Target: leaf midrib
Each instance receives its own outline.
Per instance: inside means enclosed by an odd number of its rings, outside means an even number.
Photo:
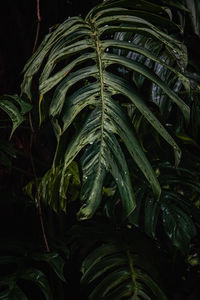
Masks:
[[[91,27],[92,28],[95,42],[95,46],[97,58],[97,63],[99,74],[100,90],[101,108],[101,121],[100,128],[101,132],[100,143],[99,155],[98,166],[97,174],[96,178],[98,178],[100,176],[101,170],[101,160],[103,153],[103,139],[104,131],[105,113],[105,108],[104,89],[104,82],[103,71],[101,53],[101,49],[100,42],[97,29],[95,25],[95,24],[90,23]]]

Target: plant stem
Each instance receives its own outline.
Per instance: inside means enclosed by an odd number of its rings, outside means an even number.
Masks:
[[[33,53],[35,52],[37,45],[39,36],[40,28],[41,19],[40,12],[40,4],[39,0],[37,0],[37,27],[35,39],[34,46],[32,52]]]
[[[30,142],[30,147],[29,152],[31,163],[34,179],[35,183],[36,193],[36,199],[40,221],[42,233],[46,249],[46,252],[50,253],[50,250],[44,227],[43,215],[42,213],[41,202],[39,192],[39,187],[38,180],[35,167],[34,161],[32,153],[32,147],[34,135],[35,134],[33,126],[32,121],[31,113],[29,111],[29,122],[31,131]],[[33,54],[35,51],[37,46],[39,35],[41,19],[40,12],[40,4],[39,0],[37,0],[37,28],[34,45],[32,52]]]
[[[50,252],[50,248],[49,247],[48,242],[45,231],[44,224],[43,216],[42,212],[41,203],[39,192],[39,187],[38,180],[35,167],[34,161],[32,153],[32,149],[34,134],[35,134],[34,129],[32,123],[32,119],[30,111],[29,113],[29,120],[31,132],[30,139],[29,153],[34,179],[36,191],[36,200],[38,211],[39,216],[40,220],[41,227],[43,238],[45,244],[46,252],[48,253]]]

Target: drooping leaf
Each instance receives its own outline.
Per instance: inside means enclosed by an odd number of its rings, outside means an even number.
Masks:
[[[148,189],[148,187],[144,188],[144,183],[138,185],[136,196],[137,209],[130,215],[129,219],[130,223],[138,226],[142,226],[147,234],[152,238],[159,239],[160,235],[160,228],[163,228],[172,245],[179,249],[184,255],[188,252],[190,244],[195,236],[197,236],[200,213],[199,208],[195,207],[193,200],[195,196],[199,200],[199,192],[200,194],[199,184],[197,179],[199,174],[193,170],[181,168],[176,169],[168,164],[163,165],[160,171],[160,181],[163,187],[162,194],[159,201],[155,201],[153,196]]]
[[[55,272],[60,279],[65,282],[66,280],[63,274],[63,271],[65,263],[64,259],[57,253],[49,253],[45,254],[38,254],[33,255],[33,259],[40,261],[43,261],[49,264]]]
[[[145,232],[150,236],[154,238],[156,237],[156,233],[158,220],[160,212],[160,203],[157,202],[159,201],[153,201],[152,199],[147,197],[147,198],[145,202],[145,215],[144,224]]]
[[[140,256],[129,250],[125,251],[125,249],[116,244],[109,243],[100,246],[88,255],[83,262],[81,270],[83,274],[80,282],[84,285],[96,284],[88,299],[123,299],[123,297],[136,297],[140,295],[141,299],[150,299],[153,294],[155,299],[166,299],[166,297],[157,284],[148,273],[148,265]]]
[[[196,229],[190,217],[183,211],[176,206],[175,205],[171,205],[168,201],[166,201],[162,203],[162,211],[163,225],[166,233],[171,240],[173,245],[180,249],[183,253],[187,253],[191,239],[197,234]]]
[[[42,201],[48,205],[57,213],[61,211],[66,212],[67,203],[70,201],[75,201],[79,197],[80,191],[80,179],[79,170],[76,162],[73,161],[64,171],[62,165],[58,165],[57,167],[53,167],[45,173],[45,174],[42,178],[39,183],[38,189],[39,195]],[[32,181],[25,186],[24,191],[31,199],[35,198],[33,187],[35,183]],[[60,183],[62,180],[64,184],[60,185]]]
[[[200,4],[198,0],[186,0],[186,2],[187,6],[190,11],[190,16],[192,24],[194,31],[195,34],[199,36],[200,36],[200,23],[199,19],[200,13]]]
[[[42,104],[46,99],[45,95],[50,92],[52,96],[49,105],[49,114],[57,137],[58,145],[54,161],[56,170],[58,164],[63,163],[62,173],[56,183],[56,188],[62,196],[59,201],[63,202],[65,193],[66,179],[65,175],[69,166],[76,157],[81,157],[83,176],[80,198],[83,204],[78,214],[80,220],[91,218],[100,206],[105,178],[109,174],[113,177],[119,192],[123,209],[123,218],[128,217],[135,207],[135,200],[132,190],[129,171],[123,149],[124,145],[132,158],[148,180],[157,199],[160,197],[161,190],[158,180],[152,167],[146,157],[140,143],[135,136],[133,127],[123,107],[121,99],[132,102],[158,134],[162,136],[173,148],[175,153],[175,164],[178,165],[181,153],[177,144],[157,118],[148,107],[148,101],[138,94],[132,83],[125,79],[118,69],[120,68],[131,74],[137,74],[146,80],[159,86],[163,93],[177,105],[188,123],[190,113],[190,109],[178,95],[162,80],[157,76],[155,72],[143,64],[128,57],[121,55],[122,51],[138,53],[154,63],[158,63],[172,73],[189,90],[188,81],[183,73],[187,63],[187,53],[184,44],[167,33],[168,28],[173,31],[180,32],[180,27],[175,25],[164,8],[143,0],[144,11],[138,9],[137,3],[131,4],[127,1],[105,1],[90,11],[85,19],[74,17],[67,20],[48,35],[25,67],[25,73],[21,92],[31,98],[31,85],[35,74],[40,72],[39,85],[39,99],[40,121],[46,116],[40,108]],[[156,42],[159,49],[164,48],[167,53],[173,57],[173,67],[159,59],[158,52],[151,52],[150,48],[132,44],[125,39],[116,40],[116,35],[120,32],[141,35]],[[65,141],[65,154],[58,158],[59,148],[64,145],[65,135],[70,132],[70,141]],[[80,119],[84,123],[79,126],[74,126]],[[54,207],[59,205],[52,201],[51,203]],[[162,14],[157,19],[158,11]]]
[[[22,100],[19,96],[15,95],[4,95],[0,97],[0,108],[6,113],[7,113],[11,120],[13,124],[12,126],[12,130],[10,135],[10,139],[18,126],[25,120],[24,115],[31,110],[32,106],[28,103]]]
[[[16,151],[11,143],[8,142],[3,140],[0,140],[0,165],[10,168],[12,164],[12,163],[11,159],[16,157]]]
[[[14,283],[11,282],[7,289],[3,290],[5,291],[0,292],[0,299],[3,300],[13,299],[14,300],[28,300],[27,296],[24,293],[21,288]],[[0,284],[1,286],[1,281]]]
[[[33,281],[40,289],[44,296],[46,300],[50,300],[52,299],[52,295],[46,276],[42,272],[37,269],[31,268],[29,269],[27,269],[21,276],[22,279],[27,280]]]

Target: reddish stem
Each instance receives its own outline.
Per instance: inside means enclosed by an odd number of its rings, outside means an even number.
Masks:
[[[41,22],[40,9],[40,5],[39,0],[37,0],[37,14],[38,22]]]
[[[44,227],[43,215],[42,214],[41,202],[39,192],[39,187],[38,180],[35,167],[34,161],[32,153],[32,147],[34,135],[34,131],[32,123],[31,113],[29,113],[29,121],[31,130],[30,143],[29,155],[30,155],[31,164],[34,177],[35,186],[36,190],[36,200],[38,208],[38,212],[40,220],[41,228],[44,241],[46,249],[46,252],[50,253],[50,250]]]
[[[37,27],[35,39],[34,46],[32,52],[33,53],[35,52],[37,45],[39,36],[40,28],[41,19],[40,12],[40,4],[39,0],[37,0]]]
[[[32,146],[35,132],[33,127],[31,113],[29,113],[29,122],[31,131],[30,142],[30,147],[29,152],[31,163],[33,173],[34,177],[36,192],[36,199],[38,208],[38,212],[40,220],[41,228],[44,241],[46,249],[46,252],[50,252],[50,248],[49,247],[48,242],[45,231],[43,217],[41,205],[41,202],[39,192],[39,187],[38,180],[35,167],[34,161],[32,153]],[[32,52],[33,54],[35,51],[37,46],[39,35],[41,19],[40,12],[40,4],[39,0],[37,0],[37,28],[35,40],[34,45]]]

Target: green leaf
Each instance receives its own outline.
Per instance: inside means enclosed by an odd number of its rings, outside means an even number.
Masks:
[[[18,110],[18,109],[14,104],[7,100],[1,100],[0,103],[0,107],[3,111],[7,113],[12,121],[13,124],[12,129],[10,136],[10,138],[11,138],[14,132],[19,125],[24,121],[24,117],[22,116]]]
[[[82,279],[81,279],[83,282],[83,284],[85,280],[88,280],[88,276],[97,264],[103,262],[103,259],[105,259],[105,257],[109,257],[114,253],[118,253],[119,250],[118,249],[115,244],[105,244],[103,245],[102,245],[89,254],[84,260],[82,264],[81,270],[83,274]],[[93,276],[92,275],[91,280],[93,280]],[[104,269],[102,269],[102,272],[104,272]]]
[[[0,264],[4,264],[13,263],[19,266],[20,265],[22,260],[18,257],[14,256],[0,256]]]
[[[110,271],[115,268],[122,266],[126,266],[127,264],[127,260],[123,257],[119,257],[115,255],[113,256],[114,257],[110,256],[102,261],[100,261],[88,269],[87,272],[85,272],[81,279],[81,283],[84,284],[84,282],[90,283],[95,280],[102,275],[108,271]]]
[[[31,110],[32,106],[28,103],[22,100],[19,96],[15,95],[4,95],[0,97],[0,107],[3,111],[7,113],[11,120],[13,124],[12,129],[10,136],[10,138],[11,138],[14,132],[21,123],[25,120],[24,115],[25,114]]]
[[[157,202],[152,199],[147,197],[146,201],[145,202],[145,225],[144,223],[145,232],[150,236],[154,238],[156,237],[156,231],[157,227],[158,219],[160,212],[160,204],[157,200]]]
[[[200,13],[200,5],[198,0],[186,0],[186,2],[187,6],[190,11],[190,16],[192,24],[194,31],[195,34],[199,36],[200,36],[200,23],[199,19]]]
[[[162,202],[162,219],[164,228],[166,233],[174,246],[176,246],[183,254],[187,253],[187,252],[189,248],[189,244],[191,240],[197,233],[195,226],[191,219],[186,213],[176,206],[172,204],[168,201],[164,201],[166,202]]]
[[[129,98],[142,114],[148,121],[156,130],[169,144],[173,146],[175,154],[175,165],[178,165],[181,155],[181,151],[180,149],[174,140],[168,133],[166,130],[159,121],[154,115],[136,91],[131,87],[128,84],[125,80],[121,79],[114,75],[110,74],[105,74],[105,78],[107,75],[107,79],[112,87],[113,88],[119,93],[119,92],[129,97]],[[156,182],[155,176],[151,177],[152,175],[148,177],[149,182],[153,185],[153,178]],[[159,191],[158,194],[156,192],[155,194],[159,195]],[[155,187],[157,184],[155,183]],[[158,189],[158,186],[157,188],[154,189]],[[137,164],[137,159],[136,162]],[[147,176],[149,175],[144,175]]]
[[[12,284],[9,288],[4,290],[4,291],[0,293],[0,299],[3,300],[10,300],[8,299],[17,300],[28,300],[27,296],[24,293],[21,289],[20,287],[15,284],[14,285]]]
[[[57,275],[62,281],[66,282],[66,280],[63,274],[63,271],[65,263],[64,259],[57,253],[49,253],[47,254],[37,254],[33,255],[33,259],[40,261],[42,261],[46,262],[50,265]]]
[[[67,169],[76,158],[80,159],[83,177],[80,196],[82,205],[77,217],[81,220],[91,218],[100,206],[106,175],[111,174],[118,190],[123,211],[123,219],[127,218],[135,208],[135,201],[128,166],[128,159],[124,153],[128,151],[132,158],[148,180],[157,199],[160,197],[161,189],[157,177],[140,144],[141,140],[136,137],[129,117],[123,106],[124,101],[134,105],[153,127],[155,131],[163,137],[167,143],[173,147],[175,154],[175,166],[179,163],[181,152],[175,141],[150,109],[148,101],[138,94],[131,81],[125,80],[119,70],[121,68],[129,74],[136,74],[150,83],[159,86],[163,93],[178,106],[188,123],[190,113],[190,109],[165,81],[160,79],[154,72],[142,64],[121,55],[122,51],[139,53],[154,64],[158,64],[170,72],[189,90],[189,82],[183,73],[187,64],[187,53],[185,45],[167,33],[169,28],[179,33],[180,27],[175,25],[166,15],[166,8],[144,1],[143,11],[138,5],[139,1],[130,5],[130,1],[105,1],[90,11],[86,18],[74,17],[64,22],[45,38],[41,45],[25,67],[24,79],[21,91],[31,98],[31,86],[35,73],[39,74],[39,103],[40,119],[43,120],[48,115],[52,122],[58,143],[54,161],[54,171],[57,175],[53,179],[53,173],[46,174],[45,180],[55,184],[45,186],[44,180],[40,190],[44,198],[48,194],[48,201],[57,211],[58,207],[65,210],[66,205],[66,192],[68,185],[66,177]],[[151,51],[152,46],[137,45],[128,43],[126,39],[129,32],[132,37],[137,34],[149,39],[156,44],[156,51]],[[160,48],[173,58],[173,64],[169,65],[159,57]],[[41,110],[41,106],[46,100],[47,93],[52,95],[46,111]],[[125,38],[119,40],[115,37],[120,33],[125,33]],[[59,164],[63,164],[62,173],[56,169]],[[59,188],[59,196],[55,191]],[[54,194],[53,198],[49,194]],[[66,138],[70,135],[70,139]]]
[[[85,286],[94,286],[90,293],[89,299],[123,299],[123,297],[133,297],[140,296],[144,299],[151,299],[151,293],[148,291],[151,290],[155,297],[155,299],[166,299],[165,295],[157,284],[148,273],[150,269],[153,274],[153,269],[147,264],[140,254],[135,254],[134,247],[131,252],[124,244],[117,244],[105,243],[95,249],[87,256],[83,262],[81,270],[83,274],[81,280],[81,284]]]
[[[160,288],[151,278],[148,274],[144,274],[144,272],[138,271],[137,272],[137,276],[138,280],[142,280],[151,290],[156,297],[158,299],[167,300],[166,296]]]
[[[99,205],[101,198],[103,184],[103,180],[106,174],[106,170],[111,173],[118,187],[122,201],[122,205],[123,211],[122,218],[124,219],[133,211],[135,207],[135,203],[132,189],[130,179],[128,175],[129,173],[125,158],[117,140],[114,135],[106,133],[105,139],[105,150],[105,154],[103,154],[103,161],[99,168],[99,174],[95,175],[95,170],[96,168],[98,173],[98,166],[96,167],[99,161],[98,157],[99,153],[98,149],[99,145],[94,144],[89,147],[85,153],[82,159],[83,179],[88,179],[83,181],[83,185],[81,193],[81,198],[84,204],[79,213],[79,218],[84,219],[86,214],[87,218],[92,216]],[[91,190],[90,184],[92,184],[93,188],[92,192],[97,194],[94,197],[88,196]],[[102,175],[102,184],[100,184],[100,178]],[[93,180],[97,181],[96,187]],[[97,190],[97,192],[95,191],[95,187]],[[93,198],[95,198],[95,203],[93,199]]]
[[[146,44],[148,39],[147,38],[145,39],[146,43],[142,48],[141,44],[141,40],[139,41],[139,45],[135,45],[135,41],[134,39],[134,44],[127,42],[123,40],[122,41],[114,40],[106,40],[102,42],[102,45],[105,49],[111,47],[109,48],[114,48],[116,53],[116,49],[124,49],[130,51],[126,56],[126,57],[130,57],[134,52],[139,54],[143,57],[157,63],[160,67],[162,66],[164,70],[169,70],[175,74],[181,81],[185,87],[188,92],[190,91],[190,83],[188,78],[186,77],[181,73],[161,59],[158,55],[155,55],[151,52],[155,51],[156,46],[159,47],[159,43],[158,45],[154,45],[153,42],[155,41],[152,41],[153,47],[155,49],[151,49],[151,51],[146,49],[147,45]],[[147,72],[145,77],[150,77],[152,81],[152,78],[150,74],[153,74]],[[147,71],[147,67],[146,69],[145,67],[143,73],[139,72],[138,71],[139,74],[144,76],[145,71]],[[146,67],[146,63],[144,64],[143,62],[143,66],[145,65]],[[122,38],[124,39],[124,35]],[[119,54],[120,54],[119,50],[118,50]],[[110,57],[108,53],[107,56],[109,56]],[[134,61],[136,61],[135,58]],[[135,71],[137,70],[136,68]]]
[[[42,292],[46,300],[51,300],[52,298],[52,294],[49,287],[48,282],[45,275],[40,271],[36,269],[32,268],[31,268],[27,270],[21,275],[21,279],[33,281],[40,289]]]
[[[106,296],[110,291],[111,290],[120,284],[128,279],[130,275],[128,271],[129,270],[120,269],[113,271],[113,272],[105,277],[104,278],[95,288],[93,292],[90,295],[90,299],[92,300],[97,299],[101,299],[106,297]]]
[[[115,63],[122,64],[126,67],[139,73],[145,77],[149,78],[151,81],[155,83],[162,88],[165,93],[170,97],[170,99],[176,103],[183,113],[184,116],[187,121],[188,122],[189,122],[190,112],[190,108],[186,105],[184,101],[177,96],[169,87],[152,72],[146,67],[139,63],[130,61],[129,59],[120,57],[116,55],[106,54],[104,56],[106,62],[110,65],[111,63]]]
[[[66,212],[67,204],[68,203],[77,199],[79,195],[80,187],[80,178],[79,171],[77,163],[73,161],[68,167],[64,169],[62,164],[55,168],[53,167],[49,170],[46,173],[42,178],[39,184],[39,193],[41,198],[44,203],[48,204],[54,211],[58,213],[58,212],[62,211]],[[26,190],[32,195],[32,187],[28,185]],[[31,193],[30,192],[31,189]]]

